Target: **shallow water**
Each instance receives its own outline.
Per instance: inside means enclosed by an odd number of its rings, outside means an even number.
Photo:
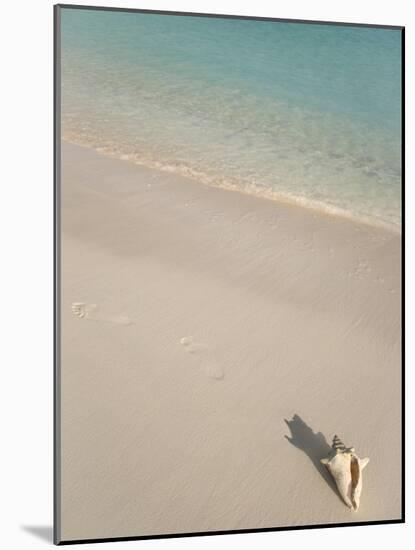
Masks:
[[[67,9],[62,9],[62,132],[64,138],[146,165],[191,175],[209,184],[229,187],[270,197],[283,198],[344,215],[362,217],[397,228],[401,221],[401,37],[399,30],[226,19]]]

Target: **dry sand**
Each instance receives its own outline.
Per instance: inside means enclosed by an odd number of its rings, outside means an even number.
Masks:
[[[62,540],[307,525],[340,522],[400,519],[401,384],[400,235],[298,207],[202,185],[187,179],[99,155],[91,150],[63,143],[62,166]],[[339,498],[319,461],[335,433],[371,462],[365,470],[361,509],[351,513]]]

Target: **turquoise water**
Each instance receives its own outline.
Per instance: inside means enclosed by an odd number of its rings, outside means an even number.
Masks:
[[[290,201],[399,228],[401,221],[401,35],[400,30],[227,19],[68,9],[62,9],[62,133],[65,138],[138,163],[193,176],[205,183]]]

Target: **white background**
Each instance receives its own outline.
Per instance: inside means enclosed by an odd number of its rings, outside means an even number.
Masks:
[[[8,0],[2,3],[0,14],[0,94],[1,183],[0,200],[0,362],[1,370],[0,427],[0,547],[10,550],[43,547],[50,543],[52,519],[52,341],[53,317],[52,286],[52,116],[53,102],[52,81],[53,53],[52,44],[52,0]],[[339,550],[367,545],[379,548],[410,547],[409,538],[415,536],[414,490],[414,425],[413,384],[414,349],[411,335],[414,325],[414,287],[409,283],[407,287],[407,378],[408,391],[407,524],[213,537],[115,543],[105,548],[147,548],[168,550],[214,548],[251,548],[253,544],[258,550],[285,547],[314,549],[332,546]],[[413,128],[415,103],[415,19],[410,12],[411,1],[354,0],[340,1],[327,0],[292,0],[279,3],[263,0],[156,0],[116,1],[96,0],[97,4],[129,7],[323,20],[402,25],[406,25],[407,51],[407,156],[415,151]],[[410,157],[407,162],[407,281],[415,280],[413,251],[414,221],[414,163]],[[368,405],[376,396],[368,395]],[[97,544],[82,547],[101,548]],[[78,0],[78,4],[94,4]]]

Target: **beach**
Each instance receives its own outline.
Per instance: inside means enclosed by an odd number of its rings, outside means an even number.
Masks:
[[[307,208],[202,184],[194,179],[105,156],[91,149],[62,142],[61,219],[62,239],[61,288],[61,532],[63,540],[263,528],[400,519],[401,506],[401,234]],[[363,491],[359,512],[350,512],[340,499],[320,460],[327,454],[334,433],[370,462],[363,474]]]

